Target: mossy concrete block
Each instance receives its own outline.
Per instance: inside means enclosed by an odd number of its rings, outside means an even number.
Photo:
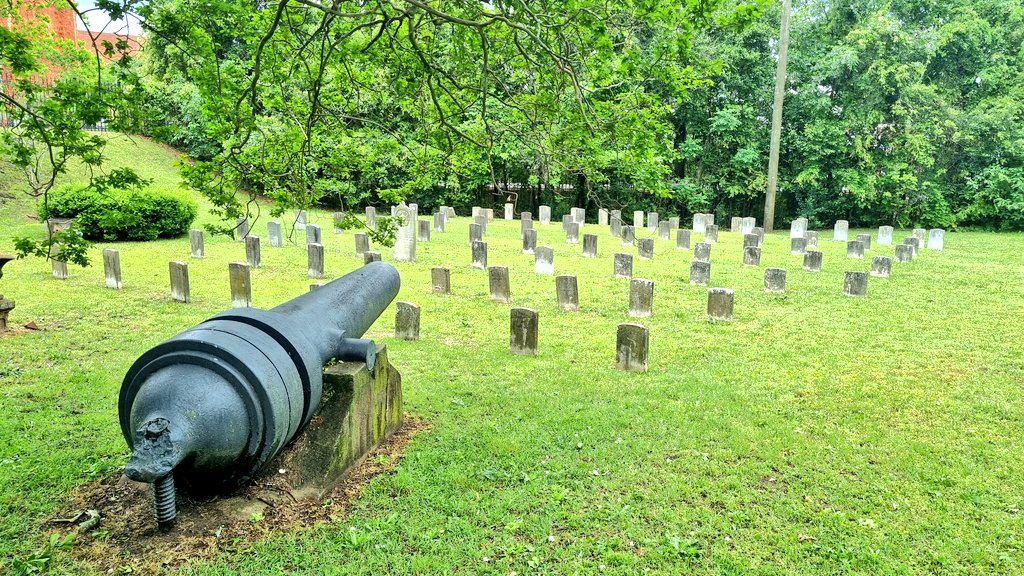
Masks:
[[[282,460],[296,474],[292,486],[300,492],[316,492],[319,496],[330,491],[368,453],[390,437],[401,425],[403,417],[403,404],[400,373],[390,365],[386,346],[378,346],[374,370],[369,370],[364,362],[341,362],[325,369],[323,396],[319,407],[306,428],[287,451]]]

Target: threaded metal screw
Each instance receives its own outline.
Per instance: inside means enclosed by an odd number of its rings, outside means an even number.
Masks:
[[[156,519],[160,530],[165,532],[173,528],[176,517],[176,493],[174,483],[173,472],[154,481],[154,499],[156,514]]]

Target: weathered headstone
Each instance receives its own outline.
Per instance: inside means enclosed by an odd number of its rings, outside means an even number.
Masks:
[[[872,260],[872,266],[870,274],[871,276],[880,277],[889,277],[891,273],[892,259],[886,256],[874,256]]]
[[[454,207],[446,207],[446,219],[452,219],[457,217]]]
[[[705,226],[705,242],[709,244],[713,244],[718,242],[718,226],[716,225],[710,224]]]
[[[778,293],[785,292],[787,270],[780,268],[776,268],[770,267],[765,270],[764,279],[764,288],[765,292],[771,292]]]
[[[582,253],[583,257],[596,258],[598,254],[597,253],[598,238],[596,234],[584,234],[583,241],[583,246]]]
[[[805,253],[806,249],[807,239],[804,237],[791,237],[791,254],[796,255],[801,255]]]
[[[737,233],[741,232],[743,219],[740,217],[732,217],[730,224],[730,232]]]
[[[482,241],[483,239],[483,229],[481,225],[477,223],[471,223],[469,226],[469,243],[471,246],[473,242]]]
[[[924,249],[926,245],[926,239],[927,231],[922,228],[915,228],[912,232],[913,237],[918,238],[917,249],[920,250]]]
[[[895,246],[895,261],[898,263],[910,263],[913,259],[913,246],[906,244],[899,244]]]
[[[320,227],[318,225],[308,224],[305,229],[306,237],[307,244],[314,244],[312,243],[322,244],[322,236]]]
[[[514,210],[514,205],[511,203],[504,203],[504,220],[513,220]]]
[[[920,247],[921,249],[920,240],[916,237],[913,236],[905,238],[903,243],[910,246],[912,250],[913,255],[917,257]]]
[[[551,207],[543,205],[539,207],[539,220],[542,225],[546,225],[550,224],[551,214]]]
[[[281,223],[282,222],[273,220],[268,222],[268,244],[272,247],[283,247],[283,239]]]
[[[308,219],[307,221],[308,216],[306,210],[297,210],[295,218],[295,228],[299,230],[305,229]]]
[[[579,223],[571,221],[566,224],[566,242],[571,244],[575,244],[579,243]]]
[[[657,230],[660,222],[659,213],[655,212],[649,212],[647,216],[647,228],[650,230]]]
[[[513,354],[524,355],[536,355],[538,344],[539,315],[537,311],[527,308],[518,307],[511,309],[510,320],[510,350]]]
[[[395,339],[414,341],[419,340],[420,332],[420,307],[412,302],[404,301],[396,301],[395,330]]]
[[[741,227],[740,232],[745,235],[746,234],[750,234],[756,226],[756,219],[752,217],[743,217],[741,221]]]
[[[569,311],[579,311],[579,301],[577,279],[575,275],[560,275],[555,278],[556,284],[556,294],[558,305],[562,310]]]
[[[418,220],[418,231],[417,240],[423,242],[429,242],[431,233],[431,222],[428,220]]]
[[[204,240],[204,235],[202,230],[197,229],[193,229],[189,231],[190,249],[190,254],[192,258],[201,259],[205,257]]]
[[[733,290],[725,288],[712,288],[708,290],[707,313],[709,320],[716,321],[731,321],[733,318],[734,302],[734,294]]]
[[[186,303],[190,302],[190,285],[189,280],[188,267],[185,262],[175,261],[170,261],[169,266],[170,283],[171,299]]]
[[[818,247],[819,235],[818,231],[808,230],[805,234],[806,243],[805,248]]]
[[[858,234],[856,239],[863,244],[864,250],[870,250],[871,246],[871,238],[870,234]]]
[[[690,244],[691,242],[690,237],[691,231],[679,228],[676,232],[676,249],[690,249]]]
[[[629,308],[628,312],[631,317],[648,317],[652,315],[653,309],[654,283],[651,279],[633,278],[630,284]]]
[[[242,241],[248,236],[250,227],[249,221],[247,217],[244,216],[237,218],[236,223],[235,234],[237,240]]]
[[[335,212],[332,214],[333,226],[333,230],[335,234],[344,233],[344,229],[342,225],[346,217],[346,212]]]
[[[647,328],[641,325],[632,323],[622,323],[617,326],[616,347],[616,368],[627,371],[646,372],[648,364],[649,342],[649,332]]]
[[[485,270],[487,267],[487,243],[480,241],[474,241],[471,247],[472,267],[478,269]]]
[[[927,248],[931,250],[943,250],[944,246],[944,229],[931,229],[929,232]]]
[[[804,253],[803,270],[811,272],[820,272],[822,267],[822,252],[811,250]]]
[[[562,225],[563,233],[568,234],[568,228],[569,224],[574,222],[571,212],[562,216]]]
[[[644,220],[645,212],[637,210],[633,214],[633,223],[632,225],[634,229],[642,229],[644,225]]]
[[[471,217],[475,219],[483,214],[482,209],[478,206],[473,206],[471,210]]]
[[[700,213],[693,214],[693,222],[692,231],[697,234],[705,234],[706,232],[707,221],[704,214]]]
[[[308,276],[311,278],[320,278],[324,277],[324,248],[322,244],[307,244],[307,250]]]
[[[117,250],[108,248],[102,251],[103,258],[106,287],[113,289],[122,289],[122,280],[119,255]]]
[[[859,240],[847,241],[847,258],[856,258],[860,259],[864,257],[864,249],[862,241]]]
[[[372,206],[367,206],[365,209],[365,215],[366,225],[368,229],[376,231],[377,229],[377,215],[376,208]]]
[[[878,228],[877,245],[892,245],[894,228],[891,226],[881,226]]]
[[[66,262],[51,257],[51,268],[53,277],[57,279],[64,280],[69,279],[69,270]]]
[[[530,212],[522,212],[520,218],[521,238],[527,230],[533,230],[533,223],[532,216]]]
[[[553,248],[546,246],[540,246],[535,248],[534,252],[535,256],[535,273],[545,275],[554,275],[553,258]]]
[[[449,294],[451,290],[450,269],[443,267],[433,267],[431,271],[432,288],[432,292],[442,294]]]
[[[488,268],[490,299],[493,301],[508,304],[510,301],[510,281],[508,268],[504,266],[496,266]]]
[[[743,248],[743,264],[746,266],[760,266],[761,248],[755,245],[751,246],[745,246]]]
[[[381,255],[379,252],[367,250],[363,253],[364,265],[372,262],[376,262],[381,261]]]
[[[617,253],[614,255],[613,270],[613,277],[624,278],[632,278],[633,259],[632,255],[623,253]]]
[[[848,221],[844,220],[837,220],[834,226],[834,230],[833,241],[848,242],[848,231],[849,225]]]
[[[232,303],[232,308],[237,308],[252,307],[251,287],[250,268],[247,263],[239,262],[229,263],[229,272],[230,288]]]
[[[796,238],[804,238],[807,229],[808,221],[806,218],[797,218],[791,222],[790,237],[791,239]]]
[[[658,236],[659,240],[670,240],[671,236],[671,232],[670,223],[667,221],[660,221],[658,227]]]
[[[522,251],[526,254],[533,254],[536,246],[537,231],[533,229],[528,229],[523,231],[522,244]]]
[[[868,273],[859,271],[846,271],[844,277],[844,282],[843,291],[844,295],[854,297],[863,297],[867,295],[868,277]]]
[[[609,222],[609,214],[608,210],[602,208],[598,210],[598,226],[607,226]]]
[[[245,238],[245,243],[246,259],[249,266],[253,268],[259,268],[261,263],[260,242],[260,238],[257,236],[250,235]]]
[[[391,252],[394,256],[394,259],[400,262],[416,262],[416,212],[415,208],[403,206],[398,206],[394,213],[402,223],[395,234],[394,241],[394,247]]]
[[[635,229],[633,226],[623,225],[621,228],[621,244],[624,246],[632,246],[635,241]]]
[[[675,230],[680,228],[680,220],[678,216],[668,218],[670,230]]]
[[[640,259],[652,259],[654,256],[654,240],[651,238],[642,238],[637,241],[638,255]]]
[[[752,229],[752,233],[757,236],[758,242],[758,247],[763,247],[765,232],[763,227],[755,227]]]
[[[433,220],[434,232],[440,233],[444,233],[445,231],[447,219],[443,212],[438,212],[433,215]]]
[[[493,208],[489,208],[485,210],[484,211],[485,215],[488,220],[489,221],[494,220],[494,210]]]
[[[369,249],[369,241],[367,235],[364,233],[354,233],[355,252],[357,256],[365,254]]]
[[[481,215],[474,218],[475,223],[480,226],[480,231],[482,237],[486,236],[489,220],[485,214],[481,214]]]
[[[710,280],[711,263],[707,261],[694,260],[691,264],[690,277],[690,283],[697,285],[707,285]]]
[[[711,249],[711,245],[705,242],[701,242],[694,245],[694,260],[704,262],[710,262]]]
[[[584,208],[575,207],[571,209],[572,220],[580,225],[581,229],[585,224],[586,216],[586,212]]]

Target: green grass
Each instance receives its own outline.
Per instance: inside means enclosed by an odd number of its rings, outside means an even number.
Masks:
[[[508,353],[509,306],[489,302],[486,272],[471,269],[467,217],[417,247],[417,264],[396,263],[403,279],[399,298],[422,306],[422,340],[393,341],[393,304],[368,335],[389,345],[392,362],[402,371],[406,408],[430,420],[432,428],[414,439],[396,472],[374,479],[343,521],[305,532],[268,537],[249,550],[183,569],[184,574],[532,574],[651,573],[674,574],[1007,574],[1024,572],[1024,406],[1020,399],[1024,370],[1024,257],[1021,234],[948,233],[945,252],[924,252],[911,264],[895,264],[891,279],[871,279],[866,300],[842,297],[843,270],[869,270],[871,254],[892,254],[892,248],[876,246],[863,261],[847,260],[844,246],[823,230],[824,272],[807,274],[789,251],[786,231],[766,237],[761,268],[743,268],[740,235],[723,232],[712,251],[712,284],[736,290],[735,321],[711,324],[705,320],[706,289],[687,284],[691,253],[657,240],[655,260],[634,262],[634,275],[655,280],[655,314],[639,321],[651,329],[650,371],[641,375],[614,370],[615,325],[628,321],[628,280],[611,278],[613,253],[627,250],[593,223],[583,232],[599,234],[599,259],[582,259],[580,245],[565,245],[559,224],[538,226],[539,244],[555,246],[555,272],[579,275],[581,312],[558,311],[553,278],[534,275],[532,258],[520,252],[519,221],[488,225],[489,264],[510,267],[513,305],[540,310],[540,353],[534,359]],[[118,469],[128,458],[116,421],[116,394],[125,370],[144,350],[229,306],[227,262],[245,259],[242,243],[207,236],[205,260],[189,260],[187,239],[94,246],[92,268],[72,268],[70,280],[56,281],[41,259],[9,263],[0,290],[18,302],[11,323],[35,322],[44,330],[0,339],[0,555],[25,557],[46,539],[40,526],[76,485]],[[263,268],[253,271],[253,305],[268,308],[308,290],[305,248],[301,242],[278,249],[263,246]],[[310,220],[323,226],[328,275],[335,278],[359,266],[351,233],[332,234],[328,213],[313,213]],[[171,155],[142,140],[136,150],[122,141],[112,155],[173,183]],[[42,234],[42,226],[25,218],[32,208],[25,201],[0,206],[0,251],[10,251],[12,234]],[[167,261],[188,260],[194,303],[185,306],[169,300]],[[125,289],[104,289],[100,249],[119,248]],[[760,286],[767,266],[788,268],[788,293],[768,296]],[[431,294],[430,268],[451,267],[453,295]],[[60,553],[53,569],[61,574],[88,571]]]

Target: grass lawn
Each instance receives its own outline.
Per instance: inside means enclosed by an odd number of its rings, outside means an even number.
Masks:
[[[692,252],[674,249],[674,241],[656,241],[654,260],[634,260],[634,275],[655,281],[654,317],[638,321],[650,328],[650,370],[642,375],[614,370],[615,325],[627,321],[629,280],[611,278],[613,253],[627,250],[603,228],[591,223],[581,232],[598,234],[599,258],[584,259],[579,245],[567,245],[558,223],[538,228],[538,244],[555,247],[555,270],[579,277],[581,311],[564,313],[556,307],[554,277],[534,275],[533,257],[520,253],[519,222],[493,221],[488,227],[489,264],[509,266],[513,304],[540,311],[539,355],[521,358],[508,353],[509,306],[488,301],[487,273],[470,267],[469,218],[461,217],[417,248],[418,263],[396,263],[403,280],[399,298],[422,306],[421,341],[393,340],[394,304],[367,335],[389,346],[391,360],[403,374],[406,407],[433,425],[414,439],[394,472],[374,479],[341,520],[316,529],[264,538],[251,548],[183,568],[184,574],[762,574],[1008,574],[1024,572],[1024,339],[1024,235],[974,232],[947,233],[944,252],[923,251],[912,264],[894,264],[891,279],[871,278],[867,299],[842,296],[843,270],[869,270],[871,254],[893,255],[891,246],[874,246],[865,260],[850,260],[828,230],[822,232],[823,272],[807,273],[789,252],[788,229],[766,237],[760,268],[742,267],[741,235],[723,232],[712,251],[712,285],[735,289],[735,321],[711,324],[705,318],[706,289],[687,283]],[[56,281],[42,259],[19,260],[5,267],[0,292],[17,301],[11,325],[35,322],[42,330],[0,338],[0,558],[26,557],[42,546],[53,525],[44,525],[75,486],[119,470],[129,456],[116,422],[116,399],[123,373],[144,350],[230,306],[227,263],[245,259],[242,243],[207,235],[205,260],[189,260],[188,239],[94,245],[90,268],[71,267],[71,279]],[[263,266],[252,275],[254,306],[268,308],[308,290],[304,238],[294,244],[262,250]],[[118,140],[110,155],[165,183],[175,183],[174,155],[150,143]],[[329,214],[313,212],[309,221],[323,226],[328,277],[337,277],[360,266],[351,233],[333,234]],[[0,252],[11,252],[13,235],[43,234],[28,200],[0,204]],[[170,300],[167,265],[170,260],[189,261],[193,303],[185,305]],[[105,289],[100,251],[108,246],[120,250],[124,290]],[[766,295],[761,287],[765,267],[788,268],[787,293]],[[452,268],[452,295],[431,294],[430,270],[434,265]],[[50,565],[53,573],[89,573],[62,551]],[[265,218],[253,226],[265,238]],[[198,224],[212,221],[203,209]]]

